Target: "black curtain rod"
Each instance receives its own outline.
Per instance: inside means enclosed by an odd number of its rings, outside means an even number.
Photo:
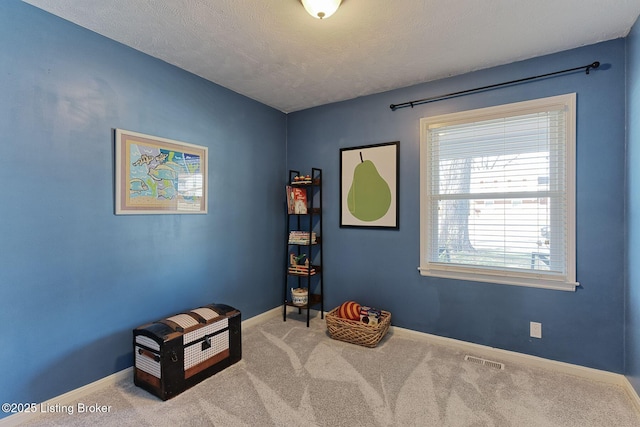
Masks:
[[[416,105],[422,104],[454,97],[480,91],[527,81],[575,71],[585,69],[586,74],[589,74],[591,69],[595,69],[600,66],[600,62],[596,61],[591,64],[573,68],[563,70],[540,75],[520,79],[486,86],[447,94],[438,96],[400,103],[401,104],[391,104],[389,108],[393,111],[399,108],[411,107],[412,108]]]

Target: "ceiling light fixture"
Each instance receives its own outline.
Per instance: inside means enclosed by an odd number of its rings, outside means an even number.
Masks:
[[[342,0],[301,0],[302,3],[307,12],[312,16],[318,19],[324,19],[330,17],[337,10],[340,5]]]

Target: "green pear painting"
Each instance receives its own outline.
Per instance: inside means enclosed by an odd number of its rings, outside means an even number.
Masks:
[[[377,144],[340,148],[340,227],[385,228],[398,229],[399,185],[399,141]]]
[[[347,206],[350,213],[359,220],[369,222],[378,220],[387,214],[391,205],[392,197],[390,186],[380,174],[375,164],[370,160],[364,160],[360,151],[360,163],[354,168],[353,175],[353,179],[347,197]]]

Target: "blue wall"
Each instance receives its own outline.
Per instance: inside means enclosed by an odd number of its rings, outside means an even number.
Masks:
[[[323,168],[325,198],[324,247],[327,306],[331,308],[350,298],[392,311],[394,325],[424,332],[619,373],[623,370],[624,274],[625,39],[613,41],[389,92],[292,113],[288,120],[288,166],[303,169],[313,166]],[[582,286],[575,293],[422,277],[417,270],[419,263],[419,120],[423,117],[556,95],[577,92],[577,276]],[[398,230],[339,229],[339,148],[400,140],[400,226]],[[389,110],[390,104],[438,95],[588,64],[597,60],[604,66],[588,76],[581,72],[394,111]],[[543,322],[543,340],[529,338],[529,321]]]
[[[628,73],[627,78],[627,101],[628,105],[627,116],[628,147],[627,160],[627,286],[626,307],[625,374],[640,395],[640,262],[640,206],[640,157],[640,23],[637,22],[627,38]]]
[[[131,330],[142,323],[212,302],[227,303],[240,309],[244,319],[269,310],[280,303],[283,251],[281,236],[284,232],[282,212],[287,115],[16,0],[0,1],[0,180],[3,184],[0,199],[0,319],[3,329],[0,340],[0,402],[40,402],[132,365]],[[203,215],[114,216],[114,127],[131,130],[209,147],[209,214]]]
[[[633,117],[640,104],[640,35],[637,25],[626,43],[621,39],[452,78],[293,113],[288,116],[16,0],[0,1],[0,159],[0,182],[4,183],[0,205],[0,319],[5,328],[2,336],[0,402],[43,401],[132,365],[131,329],[142,323],[210,302],[223,302],[238,307],[246,319],[280,304],[283,249],[282,186],[288,167],[305,171],[314,166],[323,168],[326,309],[350,299],[391,310],[394,324],[402,327],[615,372],[626,372],[636,389],[640,389],[640,268],[631,262],[640,255],[640,205],[630,196],[640,188],[640,175],[632,166],[640,161],[640,122]],[[578,93],[578,279],[582,285],[575,293],[420,277],[419,272],[419,121],[420,117],[568,93]],[[114,216],[113,128],[121,128],[209,146],[209,204],[208,215]],[[339,229],[339,148],[400,140],[400,230]],[[589,76],[576,73],[391,112],[388,105],[586,64],[596,60],[605,64]],[[629,56],[628,271],[625,318],[625,59]],[[529,339],[529,321],[543,322],[543,340]]]

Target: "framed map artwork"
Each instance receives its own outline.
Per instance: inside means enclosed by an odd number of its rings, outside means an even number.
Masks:
[[[127,214],[206,214],[208,202],[207,197],[207,170],[208,148],[187,143],[129,131],[115,129],[115,211],[116,215]]]

